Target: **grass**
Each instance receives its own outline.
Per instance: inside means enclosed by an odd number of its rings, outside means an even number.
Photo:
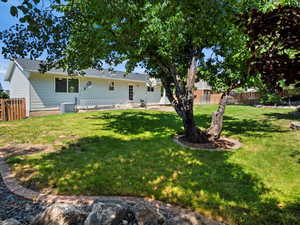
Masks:
[[[69,114],[35,118],[19,121],[0,123],[0,146],[9,143],[47,143],[54,144],[56,151],[51,153],[41,153],[30,156],[11,156],[8,161],[23,184],[47,192],[60,194],[95,195],[124,195],[145,196],[180,205],[231,224],[252,225],[287,225],[300,224],[300,132],[292,131],[288,127],[290,120],[300,121],[300,118],[295,116],[288,109],[260,109],[248,106],[229,106],[226,112],[223,135],[240,140],[244,145],[240,150],[229,152],[216,152],[194,151],[179,147],[170,137],[182,129],[181,122],[174,113],[166,112],[131,110],[96,112],[77,114]],[[209,127],[211,113],[217,107],[205,105],[195,108],[196,120],[201,127]]]

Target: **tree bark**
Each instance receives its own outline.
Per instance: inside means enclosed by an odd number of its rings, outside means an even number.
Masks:
[[[181,78],[177,74],[176,67],[173,65],[169,65],[163,64],[163,60],[157,59],[156,63],[160,66],[163,72],[168,75],[161,75],[161,81],[165,89],[167,97],[177,113],[181,118],[183,122],[184,132],[184,137],[186,141],[194,143],[205,143],[209,142],[207,133],[205,131],[201,131],[196,125],[194,117],[193,109],[194,99],[194,88],[195,80],[197,72],[197,50],[193,49],[191,52],[191,58],[188,69],[186,82]]]
[[[210,128],[207,131],[209,138],[210,141],[214,141],[220,138],[221,133],[223,128],[223,117],[227,103],[227,99],[228,95],[227,93],[223,93],[220,100],[218,110],[212,114],[212,120]]]

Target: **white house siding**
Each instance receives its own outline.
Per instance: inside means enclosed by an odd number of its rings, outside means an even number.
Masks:
[[[92,82],[92,87],[85,90],[81,87],[81,92],[79,97],[80,101],[80,104],[85,105],[112,105],[136,103],[140,103],[140,99],[146,100],[146,88],[145,83],[141,82],[128,81],[114,80],[114,90],[112,91],[109,90],[109,85],[112,80],[101,79],[95,78],[81,78],[80,81],[82,87],[86,85],[87,80]],[[148,92],[147,94],[149,101],[147,102],[155,103],[159,103],[160,99],[160,88],[159,86],[155,92]],[[129,85],[133,85],[133,100],[129,100]]]
[[[53,75],[34,73],[33,72],[30,76],[31,88],[30,87],[31,106],[31,110],[37,110],[47,108],[57,108],[61,103],[66,102],[74,102],[75,97],[77,97],[79,93],[56,93],[55,90],[55,78]]]
[[[141,82],[126,81],[114,80],[114,85],[115,87],[113,91],[109,91],[109,85],[112,80],[96,78],[80,77],[79,80],[79,93],[55,93],[55,77],[61,77],[61,75],[50,75],[34,73],[30,75],[31,86],[30,90],[31,100],[31,110],[36,110],[48,108],[57,108],[60,103],[67,102],[74,102],[76,96],[79,100],[79,105],[98,106],[103,106],[133,103],[139,103],[141,99],[146,99],[146,90],[145,83]],[[156,87],[154,92],[147,92],[147,103],[159,103],[160,99],[160,87]],[[134,97],[133,101],[129,101],[129,85],[133,85]],[[92,81],[92,86],[85,90],[83,88],[88,81]]]
[[[25,98],[26,100],[26,116],[29,116],[30,106],[30,98],[29,93],[30,83],[25,73],[18,68],[19,67],[15,65],[13,69],[12,75],[10,83],[10,97],[13,98]]]

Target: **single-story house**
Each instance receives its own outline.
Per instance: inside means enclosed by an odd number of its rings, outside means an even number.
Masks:
[[[147,104],[158,104],[166,102],[164,93],[161,87],[161,82],[152,79],[146,74],[131,73],[126,75],[124,72],[103,70],[87,69],[84,76],[79,76],[69,75],[61,69],[53,69],[44,74],[39,73],[40,62],[32,60],[19,58],[12,61],[5,76],[5,81],[10,82],[10,98],[26,98],[26,112],[28,117],[31,111],[48,110],[53,110],[57,109],[61,103],[70,102],[76,103],[80,107],[101,107],[122,105],[135,104],[140,104],[142,99]]]

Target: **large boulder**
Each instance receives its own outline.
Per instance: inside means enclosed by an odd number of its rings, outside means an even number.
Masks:
[[[164,223],[165,221],[165,217],[156,209],[149,205],[145,203],[138,203],[132,207],[132,209],[135,214],[136,220],[137,218],[138,225],[159,225]]]
[[[16,220],[11,218],[12,219],[8,219],[6,220],[1,222],[0,220],[0,225],[21,225],[21,223],[20,222]]]
[[[93,203],[92,210],[88,216],[84,223],[84,225],[123,225],[121,224],[128,225],[132,225],[136,224],[136,219],[133,212],[132,212],[127,204],[123,202],[119,201],[95,201],[97,202]]]
[[[87,216],[87,213],[83,210],[75,206],[67,204],[57,203],[55,204],[54,204],[48,208],[42,213],[35,217],[31,224],[32,225],[82,225]]]

